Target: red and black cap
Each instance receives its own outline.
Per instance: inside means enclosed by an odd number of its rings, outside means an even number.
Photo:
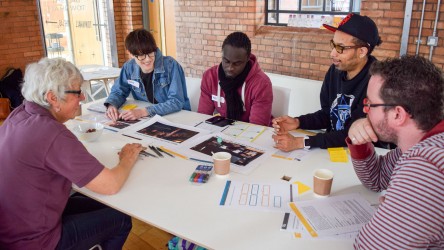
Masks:
[[[363,16],[356,14],[351,13],[345,17],[341,22],[338,27],[334,27],[326,24],[323,24],[324,27],[329,30],[334,32],[338,30],[353,36],[369,44],[369,46],[373,48],[381,43],[381,39],[379,35],[378,30],[374,21],[367,16]]]

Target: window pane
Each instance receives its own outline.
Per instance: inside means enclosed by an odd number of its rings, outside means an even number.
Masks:
[[[73,0],[40,0],[40,7],[47,52],[47,56],[51,58],[58,57],[62,57],[78,66],[92,64],[112,66],[112,53],[116,57],[116,52],[111,50],[110,39],[110,35],[115,36],[114,32],[109,31],[108,17],[107,13],[108,5],[108,1],[102,0],[87,0],[83,1]]]
[[[299,0],[280,0],[279,3],[279,9],[282,10],[292,10],[297,11],[298,9],[299,4]],[[288,17],[287,18],[288,20]]]
[[[322,11],[323,9],[323,1],[321,0],[304,0],[302,1],[301,10],[304,11]]]
[[[268,9],[271,10],[277,10],[277,4],[276,0],[269,0],[268,3]]]
[[[361,0],[353,0],[353,7],[352,11],[355,12],[359,12],[360,10],[361,4]]]
[[[350,0],[331,0],[326,2],[326,11],[341,12],[349,12],[350,10]],[[356,3],[356,0],[355,1]]]
[[[268,18],[267,20],[269,24],[276,24],[277,22],[276,15],[278,14],[274,13],[270,13],[268,14]]]

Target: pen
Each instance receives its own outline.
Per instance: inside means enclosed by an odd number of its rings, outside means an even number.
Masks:
[[[149,156],[153,157],[158,158],[158,157],[152,154],[145,151],[140,151],[139,155],[140,154],[145,156]]]
[[[157,148],[151,145],[149,147],[149,148],[158,155],[158,156],[163,158],[164,156],[156,149]]]
[[[164,153],[173,158],[175,158],[174,155],[171,154],[162,149],[163,148],[157,147],[158,150]]]
[[[118,131],[110,128],[104,127],[104,129],[115,132],[119,132]]]
[[[203,123],[204,122],[200,122],[193,127],[196,127]]]
[[[130,135],[122,134],[124,136],[138,140],[142,140],[142,139],[131,136]]]
[[[193,158],[189,158],[190,160],[206,163],[213,164],[213,162],[199,159]]]

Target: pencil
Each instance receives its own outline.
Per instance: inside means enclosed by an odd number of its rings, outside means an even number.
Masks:
[[[188,159],[187,157],[175,152],[165,148],[166,147],[161,146],[158,148],[160,148],[164,151],[176,156],[181,158],[184,159]]]
[[[165,151],[161,148],[159,147],[157,147],[157,149],[166,154],[173,158],[174,158],[174,155],[171,154]]]
[[[124,136],[138,140],[142,140],[142,139],[131,136],[130,135],[122,134]]]
[[[188,158],[191,160],[205,163],[212,164],[213,164],[213,162],[199,159],[193,158]]]

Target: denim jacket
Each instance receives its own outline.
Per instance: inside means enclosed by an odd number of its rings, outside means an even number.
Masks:
[[[166,115],[170,113],[176,112],[182,109],[187,110],[191,110],[187,92],[184,72],[181,66],[176,60],[171,57],[162,55],[161,51],[157,48],[153,76],[153,92],[158,104],[152,105],[146,108],[150,116],[159,115]],[[108,103],[118,108],[125,103],[127,97],[131,93],[134,99],[149,102],[146,93],[145,88],[140,75],[140,68],[133,58],[125,63],[122,68],[120,75],[115,81],[110,94],[105,103]],[[133,84],[129,84],[127,80],[134,81]]]

